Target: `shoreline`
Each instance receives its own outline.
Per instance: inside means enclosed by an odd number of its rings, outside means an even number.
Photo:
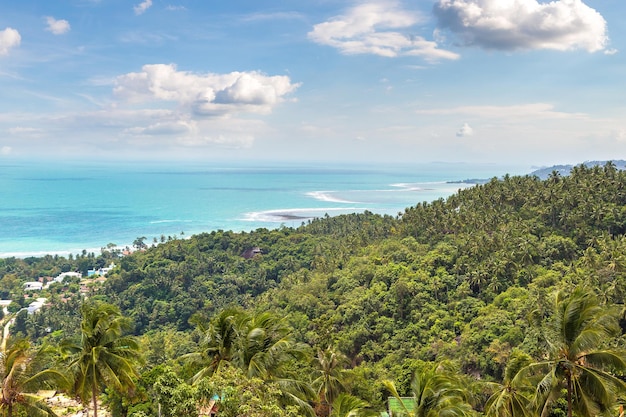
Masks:
[[[393,216],[416,204],[447,197],[473,184],[445,181],[467,178],[479,178],[511,172],[512,166],[500,168],[460,164],[401,167],[371,166],[366,169],[327,167],[258,168],[195,166],[146,167],[122,164],[109,171],[106,165],[93,168],[73,165],[61,167],[48,165],[24,166],[5,171],[5,179],[11,190],[0,203],[0,226],[4,232],[0,239],[0,258],[19,258],[79,255],[84,252],[98,254],[111,242],[117,249],[132,248],[132,242],[138,237],[146,236],[145,245],[160,244],[162,236],[181,238],[181,229],[188,236],[222,230],[236,233],[253,231],[260,228],[274,229],[284,226],[296,228],[311,219],[367,211],[381,215]]]

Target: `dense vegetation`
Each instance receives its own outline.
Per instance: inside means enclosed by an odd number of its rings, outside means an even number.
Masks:
[[[385,408],[388,396],[416,395],[416,409],[404,411],[414,415],[486,413],[490,415],[564,415],[568,410],[582,416],[617,413],[616,408],[624,399],[625,356],[624,351],[624,295],[626,288],[626,173],[609,164],[603,167],[578,166],[566,177],[554,173],[544,182],[536,177],[506,177],[460,191],[450,198],[408,208],[396,218],[366,213],[316,219],[299,227],[241,233],[218,231],[166,242],[123,257],[106,247],[100,255],[84,253],[70,259],[55,257],[0,260],[0,293],[25,306],[21,282],[42,276],[106,265],[113,260],[118,265],[101,288],[94,288],[90,299],[106,301],[118,307],[140,342],[143,360],[123,385],[109,384],[104,398],[115,415],[154,416],[192,415],[222,395],[220,415],[345,415],[352,409],[364,415]],[[54,303],[35,315],[19,313],[13,331],[38,344],[45,340],[54,345],[80,332],[80,299],[76,283],[52,288],[46,294]],[[263,252],[249,259],[243,253],[257,247]],[[119,387],[136,384],[133,396]],[[87,400],[91,391],[73,390]]]

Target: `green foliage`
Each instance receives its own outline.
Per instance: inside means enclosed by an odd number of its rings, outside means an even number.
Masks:
[[[441,415],[461,417],[472,415],[472,408],[469,403],[469,392],[457,375],[449,367],[448,363],[435,363],[415,373],[411,385],[411,398],[410,405],[405,404],[392,381],[387,380],[385,384],[392,396],[398,400],[403,414],[413,417],[432,417]]]
[[[532,370],[545,369],[545,375],[537,387],[537,403],[543,407],[545,415],[555,400],[566,390],[568,415],[574,411],[580,416],[588,417],[612,412],[619,398],[626,394],[626,385],[620,377],[626,373],[626,351],[622,348],[611,348],[606,346],[621,333],[617,320],[617,309],[601,305],[595,294],[590,290],[583,287],[578,287],[570,294],[561,291],[557,293],[553,319],[553,327],[547,335],[550,347],[550,359],[528,366]]]
[[[130,327],[128,320],[122,317],[118,309],[113,305],[91,300],[82,305],[81,312],[82,316],[80,341],[68,340],[63,343],[62,347],[67,355],[67,367],[73,381],[73,392],[85,403],[91,400],[94,408],[94,415],[97,417],[97,398],[103,387],[107,386],[121,392],[133,390],[135,386],[135,379],[138,375],[136,365],[140,358],[140,351],[136,339],[130,336],[125,336],[124,332]]]
[[[295,417],[301,415],[296,407],[281,405],[281,390],[278,384],[266,381],[253,377],[249,377],[241,370],[231,366],[225,366],[211,378],[203,380],[198,389],[198,397],[204,406],[210,405],[214,401],[218,404],[219,416],[230,417]]]
[[[464,375],[482,382],[475,387],[464,380],[467,389],[475,391],[476,409],[500,416],[519,415],[528,397],[528,389],[556,366],[562,333],[549,326],[559,317],[553,306],[554,294],[584,285],[596,291],[595,306],[611,313],[611,334],[596,334],[594,348],[604,351],[622,348],[626,324],[623,305],[626,291],[626,173],[610,165],[594,168],[576,167],[568,177],[553,175],[545,182],[533,177],[506,177],[463,190],[448,198],[407,208],[398,218],[365,213],[317,219],[297,227],[239,233],[219,231],[168,241],[121,258],[112,245],[97,256],[85,252],[71,257],[11,258],[0,261],[0,295],[13,298],[12,313],[29,304],[22,291],[22,282],[114,261],[119,265],[98,293],[89,298],[114,304],[138,337],[147,362],[135,391],[151,399],[132,401],[126,389],[118,392],[124,412],[156,416],[154,383],[165,372],[160,364],[168,364],[169,381],[160,381],[163,392],[168,388],[184,404],[200,406],[199,387],[226,366],[244,374],[227,376],[246,385],[257,378],[278,387],[280,405],[303,403],[317,404],[320,417],[332,412],[330,407],[344,390],[345,404],[353,404],[348,394],[382,409],[388,394],[381,380],[393,379],[399,392],[410,392],[414,374],[427,372],[433,362],[455,361]],[[53,305],[34,315],[18,314],[12,332],[30,337],[36,344],[45,339],[56,344],[64,336],[82,333],[77,313],[80,295],[69,301],[59,285],[46,292]],[[346,371],[332,377],[342,383],[333,388],[318,381],[320,368],[310,361],[305,344],[315,352],[332,347],[346,355]],[[564,378],[557,372],[543,384],[550,400],[545,413],[556,416],[563,412]],[[520,357],[549,362],[517,376],[513,370]],[[325,411],[322,402],[306,394],[313,387],[328,398]],[[257,247],[262,252],[251,258],[242,255]],[[614,384],[611,400],[624,393]],[[622,310],[619,323],[614,309]],[[580,380],[580,390],[589,381]],[[194,374],[197,385],[189,385]],[[595,404],[591,410],[604,410]]]
[[[54,416],[52,410],[39,398],[32,393],[39,389],[53,386],[64,388],[66,384],[66,379],[60,371],[49,367],[51,350],[46,346],[39,348],[32,348],[29,342],[25,339],[10,340],[10,344],[0,353],[0,376],[2,380],[0,394],[0,409],[7,417],[12,417],[14,413],[22,411],[34,416]]]

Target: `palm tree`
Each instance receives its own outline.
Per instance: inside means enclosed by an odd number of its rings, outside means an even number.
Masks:
[[[29,416],[55,416],[52,410],[36,396],[26,391],[38,389],[48,384],[54,383],[63,386],[66,380],[60,372],[52,369],[41,369],[42,362],[46,359],[49,352],[48,347],[43,347],[38,350],[32,350],[29,342],[25,339],[18,339],[0,354],[0,369],[2,380],[0,396],[0,408],[5,416],[12,417],[15,406],[20,406],[26,409]]]
[[[203,364],[202,368],[193,376],[192,381],[194,384],[206,377],[213,375],[224,364],[232,361],[235,350],[235,345],[239,332],[238,326],[241,321],[245,317],[242,311],[235,309],[226,309],[221,312],[210,322],[208,327],[204,325],[202,319],[197,316],[193,318],[202,334],[201,347],[199,351],[185,355],[184,358],[189,360],[190,362]]]
[[[73,389],[76,395],[84,402],[91,400],[94,410],[94,417],[97,417],[97,397],[103,387],[111,387],[119,391],[132,390],[135,386],[134,380],[138,375],[136,367],[140,357],[140,351],[135,337],[123,335],[130,328],[130,322],[122,316],[118,308],[110,304],[96,301],[84,303],[81,308],[82,318],[80,343],[65,341],[62,346],[69,355],[68,369],[73,379]]]
[[[346,393],[340,393],[332,404],[332,411],[329,417],[373,417],[378,416],[381,414],[370,407],[368,403],[358,398]]]
[[[485,415],[488,417],[532,417],[533,415],[531,404],[534,388],[526,372],[520,372],[530,363],[531,359],[528,355],[521,353],[515,353],[510,356],[505,372],[503,384],[491,383],[487,384],[496,388],[494,392],[487,401],[485,405]]]
[[[322,404],[330,408],[328,413],[332,415],[333,404],[335,400],[345,389],[343,378],[345,372],[344,368],[348,361],[344,355],[329,348],[323,350],[319,350],[314,361],[315,370],[313,374],[315,378],[311,384]]]
[[[263,379],[271,379],[283,377],[287,371],[286,365],[293,359],[305,359],[307,346],[295,341],[291,329],[284,320],[268,312],[252,315],[242,315],[239,322],[237,344],[233,357],[234,364],[243,370],[250,377],[257,377]]]
[[[461,380],[447,368],[447,364],[434,364],[415,374],[411,384],[412,395],[411,400],[415,406],[411,408],[402,399],[392,381],[384,381],[385,386],[398,401],[403,410],[403,414],[413,417],[434,417],[442,415],[453,417],[463,417],[470,416],[473,412],[469,402],[469,392],[463,388]]]
[[[538,385],[536,392],[537,396],[536,403],[542,407],[541,415],[545,416],[549,412],[551,404],[560,396],[562,390],[566,389],[568,417],[572,417],[574,410],[579,416],[589,417],[608,412],[615,405],[618,398],[626,394],[626,384],[614,375],[615,371],[622,375],[626,372],[626,352],[622,349],[613,349],[604,347],[619,334],[620,330],[617,318],[618,312],[613,307],[600,305],[598,298],[592,291],[578,286],[568,297],[564,292],[559,292],[556,297],[553,333],[547,339],[551,351],[549,360],[530,365],[526,369],[530,371],[548,370]]]
[[[294,377],[291,365],[292,361],[306,358],[308,346],[294,341],[291,329],[283,319],[267,312],[254,315],[235,309],[228,309],[221,312],[206,328],[201,322],[197,323],[204,337],[199,351],[186,355],[185,358],[196,364],[201,364],[201,368],[192,379],[193,384],[199,384],[203,379],[216,373],[228,363],[242,371],[248,378],[257,378],[276,383],[280,388],[285,402],[298,405],[306,412],[310,414],[311,408],[306,400],[315,395],[309,385]]]

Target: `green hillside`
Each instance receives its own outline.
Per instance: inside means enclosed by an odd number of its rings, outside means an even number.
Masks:
[[[625,398],[624,375],[624,295],[626,287],[626,173],[609,164],[602,167],[575,166],[568,177],[553,173],[545,181],[533,176],[501,178],[461,191],[449,198],[408,208],[396,218],[367,213],[321,218],[294,228],[239,233],[216,231],[160,244],[121,258],[105,249],[100,256],[85,254],[74,259],[52,258],[0,261],[0,289],[8,296],[18,290],[14,279],[115,261],[117,265],[101,288],[94,288],[91,298],[118,305],[123,316],[130,318],[131,333],[140,338],[144,361],[140,369],[139,394],[131,398],[111,392],[105,398],[118,415],[157,415],[155,403],[163,404],[175,395],[199,405],[202,392],[215,392],[217,381],[237,393],[247,386],[251,402],[258,401],[268,406],[260,415],[338,415],[346,407],[358,408],[361,413],[385,411],[389,395],[407,396],[416,391],[416,381],[422,379],[422,387],[434,385],[443,393],[438,407],[454,407],[454,413],[496,413],[492,395],[502,387],[515,385],[521,400],[501,415],[565,415],[569,400],[578,415],[612,414]],[[53,305],[23,320],[18,330],[36,341],[46,339],[52,343],[79,332],[79,318],[72,317],[72,301],[60,302],[61,291],[51,294]],[[222,398],[222,415],[246,415],[234,405]],[[613,378],[608,383],[596,372],[593,380],[585,367],[595,367]],[[553,352],[578,352],[575,358],[557,356]],[[587,397],[580,397],[592,382],[597,384]],[[258,384],[272,382],[267,391],[258,391]],[[172,403],[167,413],[181,413]],[[605,384],[605,397],[596,387]]]

